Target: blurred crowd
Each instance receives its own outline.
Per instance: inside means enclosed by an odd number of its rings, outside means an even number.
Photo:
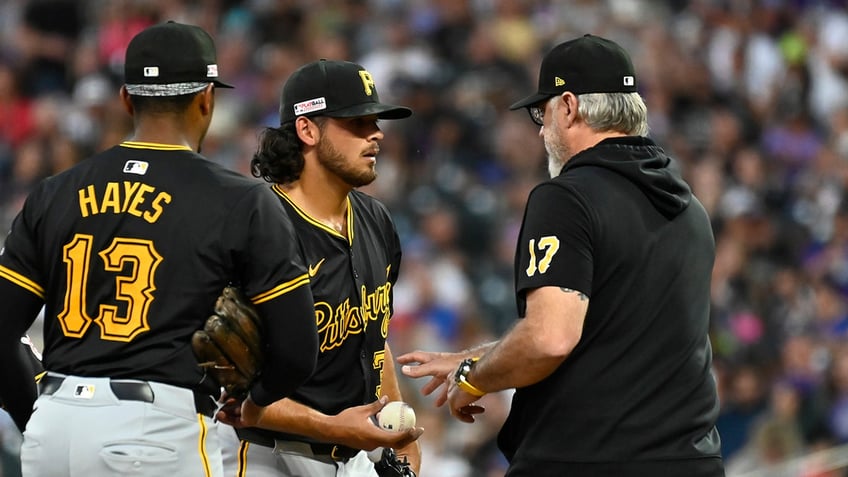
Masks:
[[[249,175],[249,163],[261,128],[278,125],[278,101],[282,83],[297,66],[318,58],[347,59],[364,65],[375,79],[382,100],[414,108],[411,119],[380,124],[387,133],[378,158],[379,179],[365,190],[385,202],[396,220],[404,250],[390,339],[395,355],[418,348],[455,350],[498,337],[516,319],[512,271],[516,238],[528,192],[546,176],[544,146],[527,114],[507,111],[508,105],[535,88],[540,57],[556,43],[587,32],[607,37],[627,47],[633,56],[640,90],[648,105],[651,137],[681,161],[686,177],[713,219],[717,250],[712,293],[712,341],[722,409],[719,424],[729,476],[774,467],[773,476],[846,476],[846,471],[777,466],[790,458],[848,443],[848,65],[848,0],[21,0],[0,0],[0,227],[6,230],[34,184],[127,137],[132,123],[118,101],[124,49],[132,35],[154,22],[172,20],[204,26],[217,40],[221,77],[237,89],[217,92],[215,117],[201,152],[209,158]],[[461,424],[417,392],[423,383],[401,380],[424,428],[422,477],[501,477],[506,466],[493,441],[509,407],[509,392],[485,396],[486,414],[474,425]],[[0,421],[0,449],[6,477],[14,475],[15,430],[6,418]]]

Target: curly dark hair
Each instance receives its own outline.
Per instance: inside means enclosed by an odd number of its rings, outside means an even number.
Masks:
[[[251,160],[251,172],[254,177],[260,177],[268,182],[285,184],[293,182],[299,179],[304,163],[302,152],[302,144],[296,134],[293,123],[289,123],[277,128],[265,128],[261,133],[259,139],[259,145]]]
[[[303,149],[303,144],[297,136],[294,122],[289,122],[277,128],[266,128],[260,133],[258,149],[251,160],[251,172],[254,177],[261,178],[268,182],[283,184],[289,184],[299,179],[304,166]],[[320,131],[324,132],[327,118],[322,116],[308,118],[318,126]]]

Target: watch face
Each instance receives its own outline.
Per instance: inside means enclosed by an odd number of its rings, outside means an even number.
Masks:
[[[457,381],[469,372],[471,367],[471,361],[466,359],[461,362],[455,373],[454,379]]]
[[[459,381],[459,380],[463,373],[463,371],[465,367],[465,362],[461,363],[460,364],[456,371],[455,370],[454,379],[455,381]]]

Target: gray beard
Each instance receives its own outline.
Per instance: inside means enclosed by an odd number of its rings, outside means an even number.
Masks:
[[[559,176],[565,164],[558,161],[553,156],[549,155],[548,158],[548,171],[551,179]]]
[[[570,151],[566,148],[564,144],[557,144],[546,141],[544,145],[547,154],[548,170],[550,177],[553,178],[558,177],[571,156]]]

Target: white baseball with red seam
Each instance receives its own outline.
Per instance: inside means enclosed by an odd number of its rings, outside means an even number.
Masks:
[[[402,401],[393,401],[386,404],[377,415],[379,425],[384,429],[394,431],[405,431],[415,427],[416,421],[416,416],[414,410],[409,404]]]

